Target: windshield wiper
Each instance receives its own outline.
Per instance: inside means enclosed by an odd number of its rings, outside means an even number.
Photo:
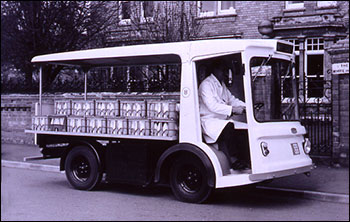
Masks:
[[[267,59],[263,61],[258,70],[256,73],[256,74],[253,79],[253,83],[254,82],[256,78],[258,75],[258,74],[261,70],[263,66],[267,64],[272,57],[272,55],[271,53]]]

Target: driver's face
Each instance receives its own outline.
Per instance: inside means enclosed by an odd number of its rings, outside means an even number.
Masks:
[[[220,82],[224,82],[226,85],[228,82],[228,75],[227,70],[221,67],[216,67],[214,70],[214,74]]]

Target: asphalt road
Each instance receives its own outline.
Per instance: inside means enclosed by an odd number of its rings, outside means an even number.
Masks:
[[[173,221],[198,220],[212,221],[217,220],[277,220],[329,220],[333,221],[349,219],[349,204],[326,202],[283,196],[278,193],[266,192],[250,188],[241,188],[218,190],[208,204],[190,204],[177,201],[173,196],[170,189],[166,187],[141,188],[136,186],[109,184],[103,184],[98,191],[81,191],[71,188],[65,178],[65,174],[52,172],[47,172],[36,170],[2,167],[1,194],[1,221],[12,220],[30,220],[37,221],[44,220],[55,221],[78,220],[169,220]]]

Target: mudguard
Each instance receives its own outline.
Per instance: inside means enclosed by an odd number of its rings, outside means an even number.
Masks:
[[[99,171],[103,171],[102,170],[104,167],[104,163],[105,162],[101,161],[101,157],[103,157],[103,153],[102,150],[97,148],[98,146],[98,144],[93,142],[91,142],[84,140],[74,140],[70,142],[70,147],[67,149],[66,150],[61,157],[60,162],[60,171],[65,170],[64,163],[65,165],[65,160],[69,152],[75,147],[80,145],[84,145],[87,146],[93,150],[96,156],[100,167]]]
[[[208,185],[211,187],[215,187],[215,174],[213,166],[209,158],[208,157],[201,149],[194,145],[189,143],[181,143],[173,146],[166,150],[160,157],[157,163],[155,171],[155,175],[154,182],[156,183],[160,181],[160,172],[165,160],[169,157],[175,154],[180,151],[186,151],[192,153],[198,157],[202,162],[206,169],[208,173]]]

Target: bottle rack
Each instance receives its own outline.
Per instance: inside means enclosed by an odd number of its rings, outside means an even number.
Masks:
[[[141,137],[155,137],[158,139],[164,138],[169,139],[178,139],[178,111],[176,101],[170,100],[141,100],[120,99],[116,100],[58,100],[54,102],[54,109],[55,115],[41,116],[34,116],[32,130],[78,133],[99,134],[107,134],[116,136]]]

